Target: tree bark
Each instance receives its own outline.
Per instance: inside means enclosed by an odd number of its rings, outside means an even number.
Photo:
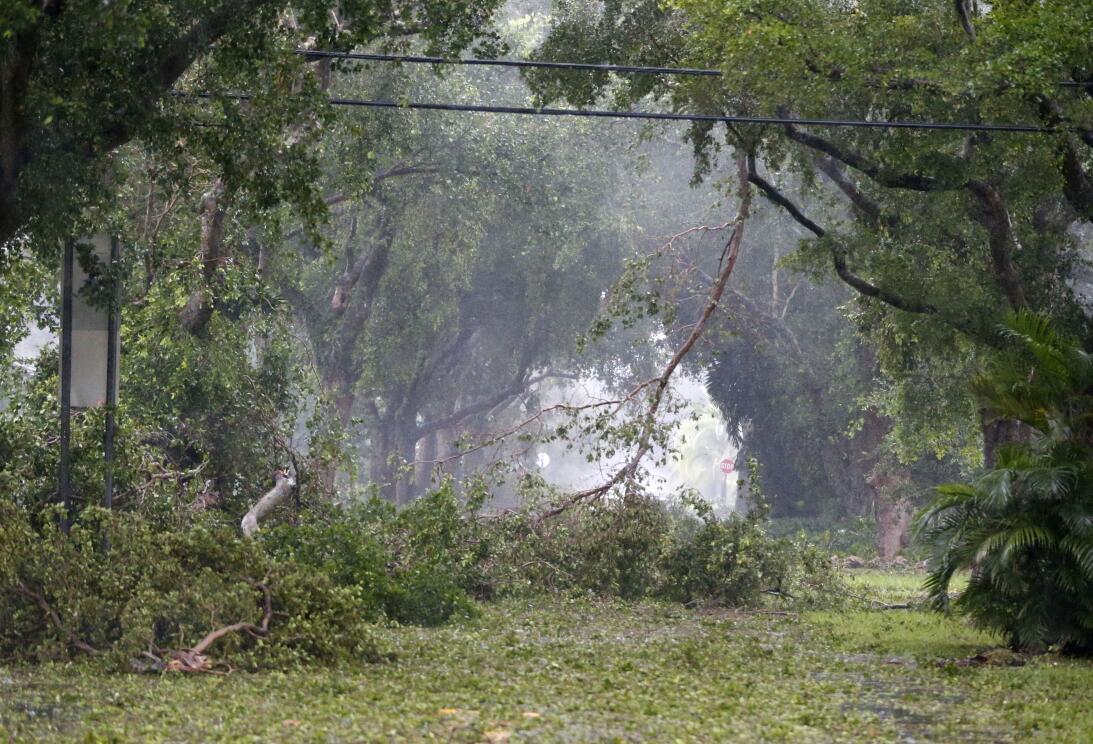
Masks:
[[[201,242],[198,255],[201,262],[201,277],[198,285],[191,294],[180,315],[181,322],[185,329],[194,335],[203,336],[214,309],[214,301],[211,295],[218,271],[226,265],[228,253],[224,250],[223,233],[225,210],[223,205],[226,190],[222,180],[218,177],[210,189],[203,196],[200,203],[201,219]]]
[[[19,209],[19,177],[29,158],[27,139],[26,102],[31,75],[36,59],[41,26],[41,21],[17,33],[5,50],[0,46],[0,68],[0,245],[14,236],[22,227],[22,216]]]
[[[252,537],[259,527],[259,523],[268,516],[270,512],[289,498],[296,485],[295,479],[285,473],[278,471],[275,475],[275,485],[254,504],[241,521],[241,530],[246,537]]]
[[[906,474],[895,468],[878,465],[867,481],[874,494],[873,504],[876,522],[875,542],[879,558],[886,561],[892,561],[909,542],[909,530],[913,513],[913,505],[905,498],[904,490],[910,481]]]
[[[1019,421],[1008,419],[991,419],[984,413],[981,425],[983,448],[984,466],[988,469],[996,468],[998,461],[998,456],[1001,448],[1008,444],[1027,441],[1030,433],[1028,428]]]
[[[987,230],[991,269],[1011,308],[1018,311],[1027,305],[1022,285],[1013,261],[1013,257],[1021,247],[1013,228],[1009,212],[997,190],[992,185],[985,182],[972,180],[968,182],[968,188],[979,200],[982,207],[977,219]]]

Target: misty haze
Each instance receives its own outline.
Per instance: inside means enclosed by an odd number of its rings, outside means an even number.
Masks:
[[[1089,2],[826,0],[160,0],[151,4],[0,0],[0,741],[1028,741],[1093,742],[1093,10]]]

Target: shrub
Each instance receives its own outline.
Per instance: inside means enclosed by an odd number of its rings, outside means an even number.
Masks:
[[[479,586],[474,557],[467,555],[476,525],[461,508],[450,483],[401,511],[377,498],[343,508],[317,509],[305,514],[301,524],[281,526],[259,533],[261,541],[275,557],[305,565],[338,587],[352,587],[364,600],[368,610],[363,619],[373,622],[387,618],[403,624],[441,625],[456,613],[471,614],[473,610],[466,588]]]
[[[1017,442],[1000,450],[997,465],[973,483],[946,486],[920,519],[920,534],[934,548],[928,588],[935,607],[965,612],[979,625],[1004,632],[1014,647],[1037,650],[1056,644],[1066,652],[1093,653],[1093,395],[1093,359],[1073,341],[1055,332],[1045,319],[1028,313],[1012,317],[1006,334],[1018,345],[1019,355],[975,384],[986,410],[998,418],[1019,421],[1031,432],[1027,442]],[[968,587],[952,602],[949,596],[950,581],[958,571],[970,571]]]
[[[9,502],[0,502],[0,544],[6,546],[0,562],[0,654],[30,659],[63,658],[79,651],[104,658],[117,667],[126,667],[135,659],[147,659],[152,666],[169,663],[174,653],[196,648],[209,632],[243,623],[249,625],[224,634],[208,651],[209,656],[249,668],[275,666],[310,659],[382,658],[366,619],[380,614],[369,596],[356,587],[336,584],[329,576],[302,562],[277,559],[255,542],[239,537],[234,531],[197,524],[175,531],[156,530],[135,515],[107,513],[94,507],[85,510],[67,537],[59,532],[48,511],[36,515]]]
[[[771,538],[765,531],[765,512],[759,508],[746,517],[716,518],[710,506],[695,497],[685,500],[690,510],[667,508],[663,502],[646,495],[631,494],[626,497],[565,513],[558,519],[543,524],[529,518],[510,523],[505,552],[499,559],[499,585],[509,580],[502,591],[519,592],[559,589],[633,598],[656,597],[689,603],[705,603],[752,607],[770,595],[797,601],[815,602],[835,597],[838,579],[826,556],[799,540]]]
[[[752,605],[770,593],[798,599],[833,576],[818,554],[793,541],[767,537],[758,511],[747,518],[715,519],[709,507],[693,499],[699,518],[637,493],[567,512],[557,519],[541,521],[529,513],[490,518],[478,514],[481,492],[462,503],[450,482],[404,510],[373,499],[347,508],[315,507],[300,516],[297,524],[266,527],[252,540],[241,537],[234,528],[196,520],[172,528],[136,514],[85,509],[67,537],[56,526],[57,507],[33,511],[30,506],[0,501],[0,655],[28,659],[53,659],[90,654],[118,667],[163,668],[172,664],[205,670],[216,662],[249,669],[279,667],[305,662],[384,658],[375,641],[374,624],[386,621],[433,626],[475,611],[470,598],[558,589],[634,598],[650,596],[693,602]]]
[[[401,512],[375,499],[346,509],[319,506],[304,514],[299,524],[264,528],[255,541],[241,537],[234,527],[214,524],[209,514],[173,528],[138,514],[85,508],[67,536],[57,528],[58,507],[38,508],[0,498],[0,655],[37,660],[90,654],[123,669],[139,659],[141,665],[157,668],[198,647],[209,632],[234,626],[201,655],[246,668],[283,666],[310,660],[384,659],[374,640],[374,625],[389,619],[408,624],[439,625],[455,614],[475,611],[466,590],[486,587],[482,561],[490,552],[484,524],[468,515],[449,484]]]
[[[717,519],[709,505],[692,498],[689,502],[697,514],[700,525],[677,538],[667,556],[667,581],[663,593],[670,598],[685,603],[703,602],[735,606],[755,605],[766,594],[809,603],[832,599],[838,580],[828,558],[803,540],[771,537],[766,530],[766,508],[753,508],[746,516],[732,515],[725,519]],[[752,498],[762,498],[753,483]]]

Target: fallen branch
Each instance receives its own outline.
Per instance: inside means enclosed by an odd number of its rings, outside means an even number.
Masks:
[[[687,338],[677,350],[660,375],[641,386],[652,385],[651,399],[643,415],[642,427],[638,439],[638,445],[631,459],[603,484],[572,495],[541,514],[539,520],[549,519],[578,504],[600,498],[620,483],[632,483],[635,479],[638,467],[652,447],[652,438],[656,424],[656,418],[673,374],[701,337],[725,290],[738,258],[744,233],[744,226],[750,212],[751,192],[748,185],[749,171],[746,158],[741,154],[737,159],[740,201],[732,232],[723,252],[721,265],[717,280],[711,288],[705,305]]]
[[[287,500],[292,493],[296,485],[296,480],[283,471],[276,471],[275,476],[275,485],[255,503],[242,519],[241,528],[244,535],[251,538],[258,529],[260,523],[273,509]]]
[[[626,406],[634,402],[638,395],[661,381],[659,376],[638,383],[626,393],[615,398],[582,404],[558,403],[538,410],[509,427],[480,437],[476,442],[442,458],[434,459],[417,459],[406,465],[423,465],[440,468],[476,452],[495,446],[499,447],[510,438],[537,423],[541,429],[545,420],[553,414],[567,414],[571,416],[604,409],[598,418],[607,419],[614,417]],[[693,226],[673,235],[657,250],[656,254],[667,254],[678,250],[676,244],[686,237],[696,234],[723,231],[735,225],[730,221],[721,224]],[[580,376],[574,373],[547,371],[525,378],[524,389],[549,378],[579,380]],[[466,417],[452,415],[437,423],[427,423],[418,427],[419,434],[441,429]],[[501,410],[511,403],[511,398],[507,398],[494,407],[493,411]],[[715,277],[708,277],[711,284],[717,281]]]
[[[98,653],[98,650],[79,638],[65,627],[59,614],[49,603],[43,595],[30,589],[23,582],[18,582],[16,586],[12,588],[14,592],[31,600],[42,610],[50,621],[65,638],[70,645],[82,651],[89,653]]]
[[[234,633],[244,632],[255,638],[267,637],[273,612],[271,591],[265,583],[254,583],[255,587],[263,592],[264,613],[261,622],[257,625],[247,622],[239,622],[210,631],[195,645],[189,649],[175,650],[162,650],[154,647],[144,654],[153,660],[155,669],[161,671],[197,673],[216,673],[206,651],[218,640]]]

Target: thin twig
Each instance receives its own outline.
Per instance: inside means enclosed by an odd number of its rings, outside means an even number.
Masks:
[[[737,167],[739,183],[740,203],[732,232],[723,252],[722,264],[715,284],[711,287],[707,302],[688,337],[677,350],[659,377],[642,384],[654,387],[652,397],[643,416],[643,423],[636,450],[630,460],[602,485],[573,494],[542,513],[539,517],[540,521],[551,518],[576,505],[600,498],[621,483],[634,481],[637,470],[641,462],[652,447],[651,440],[656,425],[658,412],[673,374],[701,337],[724,292],[737,261],[744,233],[744,226],[750,211],[751,194],[748,184],[749,171],[744,156],[737,156]]]

